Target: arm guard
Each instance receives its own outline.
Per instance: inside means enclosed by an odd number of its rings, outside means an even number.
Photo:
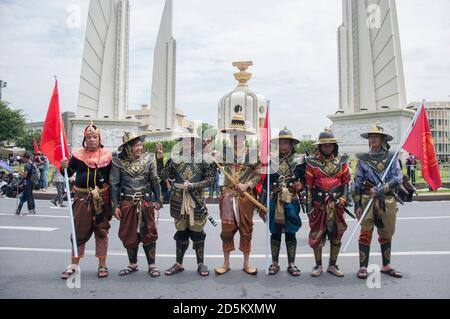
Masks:
[[[110,189],[110,196],[112,204],[113,211],[114,213],[115,209],[119,207],[120,201],[120,168],[116,166],[113,164],[111,169],[109,181]]]
[[[361,198],[362,193],[362,189],[355,185],[353,195],[353,199],[355,211],[359,208],[363,207],[362,206]]]

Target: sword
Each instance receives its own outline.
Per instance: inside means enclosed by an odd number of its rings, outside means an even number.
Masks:
[[[221,166],[215,158],[211,154],[211,158],[215,163],[216,165],[226,178],[228,178],[231,183],[236,187],[239,183],[234,177],[227,172],[226,171],[223,166]],[[251,195],[246,191],[240,192],[255,205],[265,213],[269,212],[268,211],[266,207],[258,201]]]
[[[233,211],[233,213],[235,217],[237,224],[238,225],[240,225],[239,213],[237,209],[236,197],[232,197]]]
[[[391,191],[396,201],[400,203],[402,205],[404,205],[404,203],[400,198],[397,193],[393,190]],[[378,175],[373,169],[373,168],[369,166],[372,172],[375,176],[379,183],[383,185],[384,184],[380,177]],[[373,182],[372,184],[374,184]]]
[[[301,191],[296,191],[297,197],[298,195],[299,203],[303,213],[306,214],[306,208],[305,204],[303,200],[303,195],[302,197]],[[302,184],[304,184],[301,181],[300,178],[297,178],[291,168],[289,164],[288,167],[292,176],[294,176],[294,178],[293,178],[295,182],[300,182]]]
[[[327,192],[327,194],[329,197],[337,207],[338,203],[339,205],[339,200],[338,200],[329,192]],[[354,219],[356,219],[356,216],[354,215],[344,206],[343,208],[346,213],[351,217]]]
[[[201,208],[201,212],[205,215],[209,222],[215,227],[217,226],[217,222],[214,219],[209,213],[207,207],[197,198],[192,190],[187,189],[187,190],[189,194],[192,198],[196,205],[200,207]],[[178,170],[174,169],[173,169],[179,178],[184,182],[185,182],[184,178],[183,178]]]

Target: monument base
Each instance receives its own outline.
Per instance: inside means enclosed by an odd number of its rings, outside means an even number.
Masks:
[[[146,141],[155,142],[162,141],[166,141],[173,140],[174,138],[174,131],[169,130],[167,131],[147,131],[146,134]]]
[[[122,138],[124,131],[128,131],[138,133],[138,129],[140,122],[136,120],[115,120],[101,119],[79,118],[71,118],[69,121],[71,128],[67,131],[71,132],[71,136],[68,136],[68,140],[71,151],[73,152],[81,148],[84,134],[84,129],[89,125],[91,121],[101,130],[102,143],[106,149],[112,152],[117,151],[118,147],[122,144]]]
[[[353,155],[358,152],[363,152],[368,151],[368,141],[360,136],[361,133],[366,132],[377,122],[383,127],[386,133],[392,135],[394,139],[390,142],[391,148],[395,150],[398,146],[415,113],[409,109],[400,109],[371,112],[361,112],[350,114],[339,114],[327,116],[333,123],[333,132],[339,143],[339,152]],[[401,158],[405,158],[406,154],[401,154]]]

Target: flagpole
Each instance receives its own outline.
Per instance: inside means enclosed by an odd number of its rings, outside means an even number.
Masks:
[[[425,99],[423,99],[421,104],[415,114],[403,136],[401,141],[399,144],[395,153],[383,174],[380,180],[383,182],[390,169],[392,165],[397,159],[398,155],[410,133],[425,102]],[[352,233],[343,250],[345,253],[347,249],[358,229],[367,214],[369,209],[373,202],[374,198],[371,198],[367,205],[366,205],[365,209],[363,213],[359,219]],[[377,186],[377,188],[383,184],[380,182]]]
[[[271,140],[270,127],[271,129],[270,122],[270,100],[268,100],[267,105],[267,150],[266,161],[267,161],[266,165],[267,173],[266,171],[267,187],[266,198],[267,208],[266,223],[265,246],[265,272],[267,276],[269,273],[269,244],[270,244],[269,240],[269,236],[270,230],[269,232],[270,222],[270,150]]]
[[[78,255],[77,242],[75,228],[73,213],[71,194],[70,186],[69,181],[67,169],[66,167],[64,170],[64,177],[67,196],[69,213],[70,217],[71,224],[72,242],[72,247],[75,259],[76,258],[80,257]],[[62,117],[60,113],[60,140],[62,152],[62,158],[65,159],[66,157],[65,150],[65,146],[62,127]],[[55,84],[57,80],[56,76],[55,75]],[[58,98],[59,100],[59,95]]]

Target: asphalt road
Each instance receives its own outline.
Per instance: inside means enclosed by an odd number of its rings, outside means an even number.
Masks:
[[[357,241],[353,240],[347,252],[339,257],[338,264],[345,274],[345,278],[336,278],[326,272],[319,278],[310,277],[310,272],[314,264],[312,251],[307,244],[308,224],[302,213],[303,225],[297,236],[298,244],[296,264],[302,271],[302,276],[295,278],[286,273],[287,262],[283,241],[280,259],[282,270],[275,276],[264,275],[265,255],[265,226],[256,214],[251,263],[259,269],[258,276],[250,276],[242,271],[242,254],[238,251],[233,252],[230,272],[222,276],[215,276],[213,268],[222,264],[220,233],[220,222],[217,228],[208,223],[206,230],[207,234],[205,263],[209,266],[212,274],[204,279],[197,274],[194,250],[190,248],[185,259],[185,272],[170,277],[150,278],[146,271],[146,261],[141,248],[139,260],[142,270],[127,277],[117,277],[118,272],[127,265],[126,253],[117,235],[118,222],[113,220],[110,233],[108,266],[110,270],[110,277],[101,280],[96,277],[97,261],[93,255],[94,245],[93,237],[87,246],[87,253],[81,264],[81,289],[69,289],[64,281],[59,278],[59,273],[70,263],[70,226],[67,209],[51,208],[49,201],[37,201],[37,216],[14,216],[15,200],[1,198],[0,203],[0,298],[134,298],[182,298],[245,299],[262,298],[266,299],[291,298],[450,298],[450,207],[450,202],[422,202],[408,203],[399,210],[396,233],[393,245],[392,264],[405,275],[403,279],[396,279],[374,272],[370,283],[356,278],[358,266]],[[174,227],[166,206],[161,212],[157,250],[157,263],[162,272],[174,263],[175,257]],[[377,239],[374,234],[370,263],[376,267],[381,264]],[[343,240],[345,244],[356,222],[348,220],[349,226]],[[210,214],[218,220],[218,205],[209,205]],[[234,241],[238,247],[238,234]],[[323,253],[329,253],[327,245]],[[329,256],[324,256],[325,265]]]

